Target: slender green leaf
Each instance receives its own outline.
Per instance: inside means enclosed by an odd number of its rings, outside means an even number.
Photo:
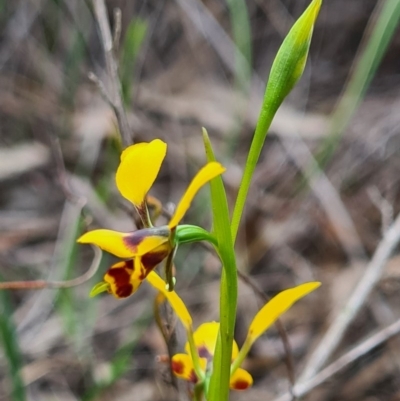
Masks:
[[[120,75],[123,98],[125,105],[129,105],[131,101],[133,81],[133,72],[141,47],[146,36],[148,25],[146,21],[139,19],[133,19],[129,25],[126,33],[121,55],[120,66]]]
[[[211,181],[211,195],[213,216],[214,232],[218,242],[218,252],[222,262],[223,267],[221,276],[220,299],[220,330],[214,357],[213,370],[207,399],[213,401],[228,401],[229,391],[230,370],[231,360],[233,336],[236,316],[237,298],[237,273],[236,262],[230,228],[229,210],[224,185],[221,177],[217,177]],[[208,161],[215,161],[215,158],[207,132],[203,129],[203,137]]]
[[[346,128],[365,94],[394,34],[399,23],[400,15],[400,2],[397,0],[387,0],[384,2],[378,2],[376,8],[376,12],[373,13],[379,16],[370,23],[373,27],[370,37],[358,58],[357,62],[352,70],[353,72],[341,97],[331,117],[330,131],[316,157],[320,167],[323,168],[332,156],[340,141]]]

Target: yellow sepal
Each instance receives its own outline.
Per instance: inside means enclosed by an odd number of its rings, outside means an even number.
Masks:
[[[256,315],[250,325],[247,337],[247,341],[251,344],[263,333],[285,312],[297,301],[304,297],[306,295],[313,291],[322,284],[318,282],[309,282],[287,290],[282,291],[269,301]]]
[[[182,219],[185,214],[189,208],[194,197],[202,186],[225,171],[225,169],[220,163],[216,162],[210,162],[203,167],[196,175],[193,179],[179,203],[172,218],[168,225],[172,229],[176,227]]]
[[[128,233],[119,232],[105,229],[100,229],[91,231],[81,236],[77,241],[80,243],[88,243],[93,244],[99,247],[103,250],[123,259],[129,259],[137,256],[141,256],[165,244],[169,241],[169,230],[167,226],[164,227],[150,228]]]
[[[103,250],[112,254],[120,258],[126,259],[134,257],[136,253],[129,249],[125,244],[124,239],[127,234],[125,233],[104,229],[99,229],[97,230],[90,231],[81,236],[77,241],[79,243],[92,244],[97,246]]]

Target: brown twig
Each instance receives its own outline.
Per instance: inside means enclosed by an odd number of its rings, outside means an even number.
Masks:
[[[368,338],[360,343],[351,350],[336,360],[311,378],[294,386],[294,392],[297,397],[301,397],[305,395],[313,389],[324,382],[343,369],[378,346],[385,342],[394,336],[400,333],[400,320],[397,321]],[[274,401],[289,401],[291,396],[289,392],[275,399]]]
[[[114,35],[114,41],[111,33],[111,29],[109,24],[107,12],[104,0],[93,0],[93,6],[95,18],[99,28],[100,37],[103,48],[109,85],[108,89],[93,73],[89,73],[89,77],[99,88],[99,89],[114,111],[117,119],[123,146],[126,147],[132,144],[133,138],[133,134],[130,128],[123,102],[121,85],[118,74],[118,65],[115,53],[115,40],[119,38],[120,30],[120,20],[118,12],[115,14],[116,20]]]
[[[389,229],[385,233],[363,275],[348,301],[337,317],[336,317],[312,354],[302,376],[297,383],[301,383],[315,376],[316,374],[325,363],[340,342],[347,328],[364,304],[368,296],[378,281],[385,266],[390,256],[400,241],[400,213]]]
[[[59,288],[68,288],[77,286],[82,284],[86,282],[92,278],[96,273],[99,267],[102,255],[101,250],[97,247],[92,246],[94,253],[94,257],[90,267],[87,272],[80,276],[76,278],[70,280],[62,281],[50,281],[42,280],[24,281],[20,281],[0,282],[0,290],[9,290],[22,289],[26,290],[30,289]]]

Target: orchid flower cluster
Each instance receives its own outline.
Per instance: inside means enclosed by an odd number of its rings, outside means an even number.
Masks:
[[[173,289],[172,264],[173,258],[179,244],[209,238],[210,234],[196,226],[178,226],[199,189],[212,179],[224,172],[225,168],[217,162],[209,162],[196,174],[180,201],[168,225],[158,227],[154,227],[149,214],[146,197],[158,174],[167,151],[167,144],[157,138],[149,143],[141,143],[130,146],[121,154],[121,161],[116,173],[116,184],[122,196],[132,203],[139,215],[144,228],[126,233],[103,229],[94,230],[85,234],[78,239],[78,243],[92,244],[124,260],[111,266],[104,276],[103,281],[95,285],[91,292],[91,297],[107,290],[118,298],[125,298],[135,293],[151,271],[164,260],[166,260],[166,272],[169,288]]]
[[[121,195],[130,201],[138,212],[144,228],[126,233],[103,229],[93,230],[80,237],[77,242],[93,244],[123,260],[110,267],[105,274],[103,280],[94,286],[90,295],[95,296],[106,290],[117,298],[125,298],[135,293],[145,279],[166,298],[181,321],[186,330],[188,340],[185,346],[185,352],[173,356],[170,361],[172,370],[177,377],[186,380],[199,388],[205,389],[213,369],[213,359],[220,326],[217,322],[203,323],[193,332],[191,316],[185,304],[169,284],[164,281],[153,269],[165,259],[167,276],[171,268],[172,261],[179,244],[194,241],[207,240],[215,244],[210,233],[199,227],[179,224],[199,189],[207,183],[224,172],[225,168],[218,162],[209,162],[196,174],[179,203],[168,225],[159,227],[153,226],[148,209],[146,199],[159,171],[166,152],[167,144],[158,139],[148,143],[141,143],[130,146],[121,154],[121,161],[116,174],[116,183]],[[251,323],[246,340],[240,352],[235,340],[232,345],[230,380],[230,388],[236,390],[245,390],[253,384],[252,376],[240,366],[255,340],[265,331],[295,302],[319,286],[319,282],[310,282],[281,292],[261,309]]]

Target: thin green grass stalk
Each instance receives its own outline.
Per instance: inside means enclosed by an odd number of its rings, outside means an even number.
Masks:
[[[316,158],[320,168],[324,168],[331,158],[340,142],[345,130],[363,98],[371,82],[393,36],[399,23],[400,13],[400,1],[396,0],[387,0],[378,3],[375,13],[377,16],[371,24],[371,30],[367,27],[366,31],[370,31],[371,35],[355,65],[351,76],[343,93],[331,117],[331,125],[327,139],[323,144]],[[316,172],[313,168],[307,177]]]
[[[12,388],[11,395],[11,399],[14,401],[26,401],[26,396],[25,389],[21,375],[21,357],[14,323],[12,319],[12,309],[10,303],[9,295],[7,291],[0,291],[0,338],[3,348],[5,357],[9,367]]]
[[[133,74],[139,53],[145,40],[148,28],[147,22],[138,18],[132,20],[129,25],[126,32],[122,49],[119,66],[123,100],[125,106],[130,106],[132,98]]]
[[[242,92],[247,93],[249,88],[252,70],[251,68],[252,62],[251,35],[251,30],[249,16],[246,3],[244,0],[227,0],[227,4],[229,9],[233,38],[235,45],[235,84]]]
[[[221,177],[217,177],[210,182],[211,192],[214,232],[218,242],[218,251],[223,267],[221,276],[220,293],[220,329],[213,362],[213,371],[207,397],[207,401],[227,401],[229,396],[230,369],[231,361],[233,337],[236,317],[237,299],[237,270],[234,249],[230,229],[230,224],[228,204],[224,186]],[[203,137],[208,161],[215,161],[214,153],[206,130],[203,130]]]
[[[319,12],[322,0],[313,0],[309,6],[296,22],[284,40],[273,63],[266,88],[263,102],[252,143],[249,151],[232,218],[231,230],[233,242],[235,241],[244,207],[250,186],[251,180],[263,146],[268,130],[277,111],[283,101],[293,88],[302,75],[308,55],[314,24]]]
[[[252,72],[252,59],[251,36],[251,31],[250,20],[246,3],[244,0],[227,0],[227,4],[229,9],[233,40],[235,45],[234,49],[235,53],[234,60],[235,65],[234,70],[234,87],[247,98],[250,88]],[[231,158],[238,144],[238,139],[241,129],[243,117],[240,115],[236,117],[235,126],[229,136],[227,143],[226,157]]]

